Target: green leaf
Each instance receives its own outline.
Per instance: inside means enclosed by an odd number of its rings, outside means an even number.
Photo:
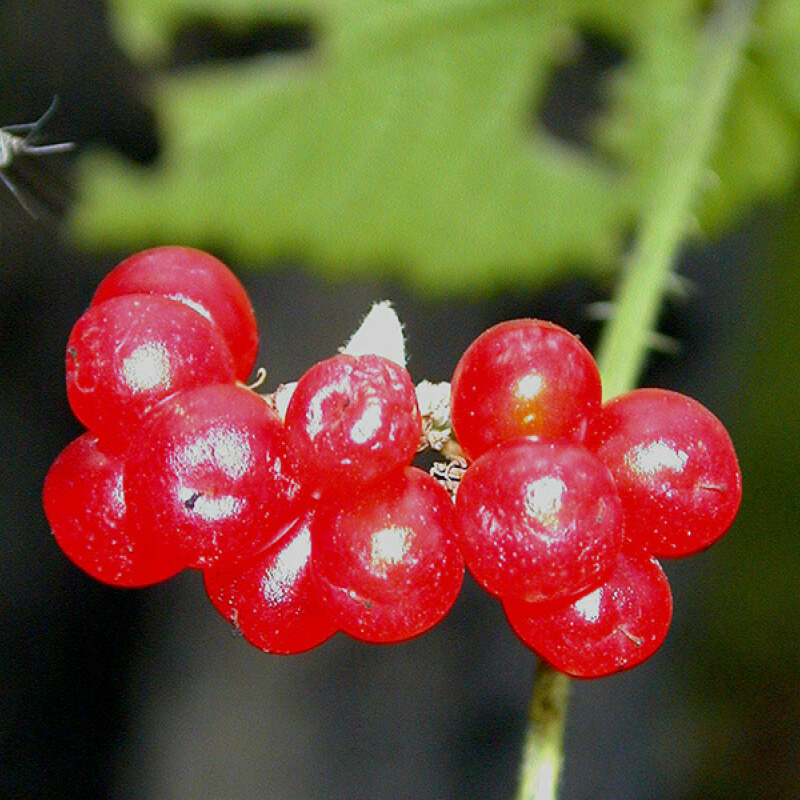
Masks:
[[[348,276],[363,272],[401,272],[431,291],[477,290],[518,283],[532,284],[566,270],[609,270],[660,173],[653,154],[684,108],[698,60],[703,21],[693,1],[576,0],[553,3],[506,0],[305,0],[117,0],[111,5],[116,32],[133,56],[153,64],[164,61],[180,28],[201,18],[236,32],[266,21],[308,23],[315,36],[311,51],[162,72],[151,89],[163,143],[162,156],[153,168],[135,167],[105,151],[83,156],[73,229],[81,240],[95,246],[136,247],[164,240],[213,247],[240,261],[266,263],[284,259],[301,260],[327,275]],[[765,23],[795,26],[781,33],[782,54],[754,63],[727,118],[715,164],[719,185],[706,196],[701,216],[708,225],[722,225],[754,199],[788,185],[797,160],[797,103],[780,99],[778,87],[790,86],[800,99],[800,72],[790,70],[800,41],[800,22],[790,2],[765,4]],[[611,76],[593,147],[580,148],[552,136],[537,118],[558,66],[569,60],[583,33],[596,34],[621,48],[628,58]],[[759,41],[764,52],[773,44],[765,32]]]

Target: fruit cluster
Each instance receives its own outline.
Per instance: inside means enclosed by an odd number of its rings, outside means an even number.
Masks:
[[[669,584],[657,558],[685,556],[707,548],[730,528],[741,500],[741,476],[732,442],[720,421],[702,405],[685,395],[658,389],[637,389],[602,404],[600,376],[591,354],[572,334],[552,324],[530,319],[500,323],[479,336],[462,357],[452,378],[452,421],[456,437],[470,462],[459,487],[455,503],[461,548],[470,572],[482,586],[502,600],[509,623],[522,640],[557,669],[577,677],[597,677],[635,666],[650,656],[663,642],[671,621],[672,601]]]
[[[551,323],[528,319],[498,324],[475,340],[458,363],[444,408],[430,409],[399,360],[354,345],[309,369],[295,385],[264,397],[243,384],[255,364],[258,332],[249,299],[231,271],[212,256],[186,247],[160,247],[134,255],[116,267],[100,284],[90,306],[74,327],[67,343],[67,396],[75,415],[89,429],[59,455],[44,481],[44,507],[57,542],[70,559],[101,582],[127,587],[151,585],[187,568],[201,569],[211,603],[255,646],[273,653],[301,653],[341,631],[366,642],[405,641],[433,627],[453,606],[467,569],[486,590],[501,599],[512,628],[538,655],[572,676],[595,677],[633,666],[652,654],[666,635],[673,607],[668,583],[655,557],[684,556],[709,546],[731,525],[741,498],[741,478],[732,444],[720,422],[700,404],[680,394],[640,389],[602,404],[597,365],[577,338]],[[437,477],[411,464],[419,448],[427,444],[455,458]]]

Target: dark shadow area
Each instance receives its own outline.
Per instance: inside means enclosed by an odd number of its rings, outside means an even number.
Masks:
[[[147,75],[129,62],[112,38],[106,24],[106,11],[100,0],[90,0],[68,6],[49,1],[37,4],[34,12],[29,4],[11,0],[0,7],[0,125],[36,119],[55,97],[59,96],[59,109],[46,127],[51,141],[74,141],[79,149],[101,142],[139,164],[151,163],[158,154],[158,142],[155,120],[144,99]]]
[[[592,30],[583,30],[576,35],[570,52],[561,63],[554,65],[546,90],[536,109],[536,120],[549,133],[561,142],[583,150],[594,152],[592,129],[595,120],[602,114],[607,102],[604,92],[609,74],[626,62],[627,50],[623,44]]]
[[[250,22],[237,28],[226,28],[212,20],[199,19],[181,27],[177,32],[173,42],[169,67],[178,68],[213,62],[246,60],[258,56],[309,52],[315,45],[314,29],[307,22],[278,22],[267,20],[259,22]]]

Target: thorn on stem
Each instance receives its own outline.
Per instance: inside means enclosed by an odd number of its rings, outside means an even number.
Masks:
[[[610,301],[598,301],[586,305],[586,314],[589,319],[597,321],[607,321],[613,317],[615,312],[615,304]]]
[[[670,356],[675,356],[679,354],[681,350],[680,342],[672,337],[666,335],[656,331],[653,331],[648,334],[647,341],[648,347],[652,350]]]
[[[690,279],[675,272],[671,272],[668,281],[668,290],[671,296],[681,301],[685,301],[690,299],[698,294],[698,288],[696,283]]]

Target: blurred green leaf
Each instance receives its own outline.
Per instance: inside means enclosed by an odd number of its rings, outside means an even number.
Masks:
[[[662,137],[679,118],[691,89],[704,20],[693,1],[574,0],[551,4],[505,0],[216,0],[116,0],[110,4],[116,32],[131,54],[157,68],[152,93],[163,142],[162,157],[153,168],[136,167],[104,151],[84,155],[73,229],[82,241],[96,246],[133,247],[164,240],[217,248],[238,260],[263,263],[283,258],[300,259],[328,275],[350,276],[360,271],[401,271],[419,285],[432,290],[476,290],[521,282],[532,284],[565,269],[609,270],[660,171],[654,156]],[[705,195],[700,217],[710,228],[722,226],[755,199],[789,186],[797,163],[800,70],[793,70],[800,44],[800,20],[793,2],[765,2],[752,56],[728,114],[713,168],[719,180]],[[620,50],[626,58],[611,74],[591,147],[579,147],[551,135],[538,118],[557,69],[575,58],[582,35],[596,36]],[[198,19],[235,32],[270,21],[310,24],[315,44],[307,51],[157,73],[180,30]]]

